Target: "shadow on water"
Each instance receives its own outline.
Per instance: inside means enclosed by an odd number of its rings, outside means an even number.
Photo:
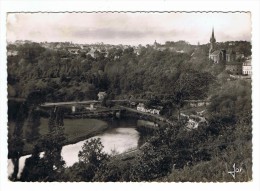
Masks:
[[[101,141],[104,146],[104,151],[111,154],[111,150],[116,149],[118,153],[121,153],[129,150],[130,149],[138,148],[140,146],[146,141],[147,138],[148,137],[137,131],[138,119],[134,118],[127,117],[123,117],[120,119],[115,119],[107,121],[108,125],[108,129],[92,138],[101,138]],[[78,153],[81,149],[85,141],[85,139],[74,144],[70,144],[63,147],[62,152],[62,156],[68,166],[72,165],[78,161]],[[20,158],[20,163],[19,176],[21,172],[22,172],[25,160],[30,155],[27,155]],[[9,158],[8,164],[8,168],[9,176],[12,172],[12,164]]]
[[[137,123],[138,119],[130,117],[122,117],[119,119],[115,118],[108,121],[107,121],[109,125],[109,128],[127,127],[134,127],[132,126],[136,127],[137,125]]]

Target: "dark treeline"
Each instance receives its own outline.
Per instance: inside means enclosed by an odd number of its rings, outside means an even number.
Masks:
[[[46,101],[64,101],[73,100],[96,99],[98,91],[107,91],[111,98],[116,97],[128,97],[132,95],[136,97],[148,97],[152,94],[173,94],[176,82],[181,74],[186,71],[190,73],[198,73],[202,79],[209,79],[211,74],[220,73],[224,67],[210,65],[207,58],[208,50],[207,45],[193,46],[183,42],[181,47],[185,50],[185,47],[189,47],[186,52],[182,53],[174,52],[167,49],[162,51],[156,50],[150,46],[141,48],[138,56],[131,47],[125,49],[113,48],[108,50],[108,55],[106,56],[101,52],[94,58],[82,52],[78,55],[73,55],[64,50],[54,50],[46,49],[35,43],[24,44],[17,47],[14,45],[9,45],[9,49],[13,49],[18,50],[18,56],[8,56],[8,89],[10,97],[21,97],[26,98],[32,90],[40,90],[46,92]],[[239,51],[248,54],[244,50],[250,50],[250,44],[243,42]],[[195,74],[191,80],[196,80],[197,76]],[[179,43],[174,43],[178,48]],[[166,47],[172,44],[168,42]]]

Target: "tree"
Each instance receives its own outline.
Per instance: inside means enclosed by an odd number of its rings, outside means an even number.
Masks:
[[[12,137],[8,139],[8,158],[11,158],[14,166],[14,170],[13,173],[10,178],[12,179],[10,180],[17,180],[17,176],[19,168],[19,160],[23,153],[24,140],[23,137],[23,129],[24,123],[26,119],[28,112],[28,108],[26,104],[24,102],[20,107],[20,108],[18,112],[15,124],[15,129],[14,129]]]
[[[34,63],[37,57],[39,57],[41,53],[43,53],[45,50],[45,48],[44,48],[37,43],[26,43],[23,45],[18,47],[19,52],[18,50],[19,55],[17,56],[25,58],[27,60],[31,63]]]
[[[145,106],[148,108],[159,106],[161,106],[161,104],[162,104],[160,100],[156,95],[156,97],[149,99],[148,102],[145,103]]]
[[[101,142],[101,139],[99,138],[95,139],[86,140],[86,141],[82,147],[82,149],[83,150],[79,151],[78,158],[79,156],[79,161],[85,163],[85,164],[90,163],[88,164],[93,164],[97,167],[99,167],[102,161],[108,159],[108,155],[104,152],[102,151],[104,147]]]
[[[95,176],[96,173],[103,163],[107,162],[109,159],[109,155],[102,151],[103,150],[103,146],[99,138],[95,139],[86,140],[81,150],[78,155],[79,159],[79,162],[75,163],[73,166],[68,169],[69,171],[68,173],[70,177],[73,181],[92,181]]]
[[[16,117],[15,129],[12,136],[9,141],[9,157],[12,158],[12,162],[14,163],[14,171],[11,178],[12,180],[16,180],[19,167],[19,159],[22,155],[24,143],[25,138],[24,140],[23,134],[24,130],[23,127],[29,112],[29,117],[25,134],[28,142],[32,142],[30,141],[37,139],[39,135],[38,130],[39,123],[40,117],[39,113],[35,110],[38,105],[44,101],[44,97],[42,93],[39,91],[34,91],[29,94],[25,102],[21,105],[18,113]]]
[[[42,92],[44,91],[33,91],[27,96],[26,103],[29,108],[29,112],[28,116],[26,129],[25,134],[27,142],[32,143],[33,141],[38,139],[39,135],[39,128],[38,128],[40,125],[40,111],[37,109],[39,105],[45,102],[45,93]]]
[[[251,101],[251,92],[252,94],[251,86],[250,82],[245,81],[241,80],[237,80],[235,81],[231,81],[222,85],[215,91],[211,98],[211,103],[207,108],[211,115],[210,118],[214,120],[219,119],[220,121],[228,123],[233,124],[243,119],[244,120],[249,124],[250,123],[252,118],[251,113],[252,104]]]
[[[180,120],[181,109],[184,105],[186,100],[195,99],[195,100],[207,98],[207,94],[209,90],[210,85],[214,82],[214,77],[210,74],[206,72],[201,72],[193,70],[185,70],[181,72],[180,72],[177,79],[174,84],[173,87],[173,95],[169,96],[172,101],[172,102],[176,107],[178,111],[178,119]]]
[[[38,106],[46,101],[46,96],[45,92],[42,92],[45,90],[36,90],[31,92],[30,92],[27,97],[26,101],[28,105],[29,107],[30,105],[30,107],[35,109]]]
[[[107,162],[102,165],[98,171],[97,171],[93,180],[95,181],[102,182],[113,182],[124,181],[128,181],[130,180],[123,175],[126,174],[127,174],[130,168],[125,168],[126,165],[125,164],[123,168],[120,168],[120,164],[118,164],[118,161],[110,161],[112,162]]]
[[[171,151],[167,145],[161,145],[155,148],[152,144],[148,144],[143,147],[141,153],[138,157],[136,162],[131,169],[130,180],[133,181],[150,181],[158,177],[164,176],[171,172],[172,167],[173,163],[171,155]]]
[[[66,137],[64,133],[63,122],[63,117],[64,113],[62,108],[55,108],[51,113],[49,120],[49,133],[39,139],[37,144],[35,146],[34,151],[32,156],[26,159],[25,166],[25,170],[22,175],[21,178],[22,181],[56,181],[61,180],[64,174],[64,169],[65,161],[62,159],[61,154],[62,147],[66,142]],[[41,151],[45,152],[43,158],[39,157]]]
[[[40,119],[41,115],[40,117],[40,112],[36,110],[33,107],[30,112],[28,116],[27,124],[25,133],[26,141],[30,143],[31,143],[39,138],[40,134],[39,133]]]
[[[26,159],[24,168],[21,174],[21,176],[20,180],[23,181],[39,181],[41,179],[40,176],[44,177],[45,175],[42,170],[44,168],[39,168],[39,166],[41,166],[40,152],[40,148],[37,146],[35,146],[33,151],[32,156]]]

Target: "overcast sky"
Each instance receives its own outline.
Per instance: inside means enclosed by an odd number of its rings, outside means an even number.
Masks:
[[[201,44],[208,43],[211,35],[212,27],[214,27],[217,42],[241,40],[251,41],[251,19],[249,13],[9,13],[7,19],[7,41],[24,40],[30,40],[38,42],[47,41],[51,42],[64,41],[71,41],[77,43],[91,43],[102,42],[112,44],[128,44],[133,45],[144,44],[142,45],[151,44],[156,40],[159,43],[165,43],[165,41],[173,41],[184,40],[192,44],[197,44],[199,41]]]

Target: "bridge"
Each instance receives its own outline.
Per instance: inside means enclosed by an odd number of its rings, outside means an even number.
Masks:
[[[47,107],[64,106],[72,106],[72,111],[75,106],[75,105],[94,104],[101,103],[101,101],[97,100],[88,100],[84,101],[76,101],[58,102],[47,102],[40,105],[42,107],[49,108]],[[117,108],[109,108],[110,111],[116,111],[125,110],[131,112],[137,113],[143,115],[151,117],[160,121],[166,122],[167,123],[171,125],[175,125],[173,124],[175,123],[166,118],[162,116],[155,114],[143,112],[129,107],[118,105]],[[125,99],[120,99],[122,100],[109,100],[115,103],[121,103],[140,102],[144,102],[148,100],[144,99],[133,99],[129,100]],[[21,102],[25,101],[25,98],[16,98],[8,97],[8,100],[12,100]],[[100,112],[102,112],[101,110]]]
[[[25,102],[26,100],[26,98],[18,98],[12,97],[8,97],[8,100],[12,101],[21,102]]]
[[[61,106],[76,105],[83,104],[81,105],[88,104],[93,104],[100,103],[103,101],[97,100],[88,100],[84,101],[75,101],[59,102],[48,102],[41,104],[42,107],[46,107]],[[115,103],[121,103],[138,102],[144,102],[148,100],[142,99],[138,99],[132,100],[123,99],[119,100],[108,100]]]
[[[79,101],[63,102],[53,102],[41,104],[42,107],[46,107],[61,106],[71,105],[84,104],[88,104],[101,103],[101,101],[93,100],[89,100],[85,101]]]

